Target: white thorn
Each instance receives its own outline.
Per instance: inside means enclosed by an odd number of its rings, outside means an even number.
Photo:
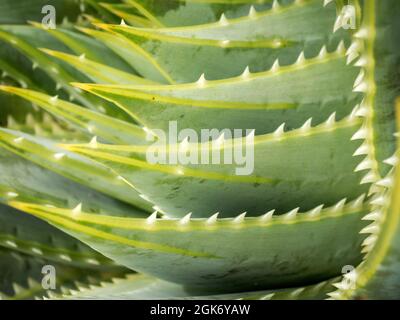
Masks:
[[[256,10],[253,5],[251,5],[248,16],[253,19],[257,17],[258,15],[258,14]]]
[[[279,69],[280,68],[279,59],[276,59],[272,66],[270,70],[272,72],[277,72]]]
[[[377,221],[381,218],[382,214],[378,211],[373,211],[375,212],[372,212],[366,215],[362,218],[362,220],[367,221]]]
[[[368,83],[365,81],[362,82],[353,88],[353,92],[355,92],[366,93],[368,90]]]
[[[26,89],[28,86],[26,82],[22,80],[19,80],[19,82],[22,88]]]
[[[43,251],[41,249],[37,248],[31,248],[31,251],[36,254],[41,255],[43,255]]]
[[[367,184],[376,182],[379,178],[377,176],[373,171],[371,171],[365,175],[362,179],[360,183],[361,184]]]
[[[82,211],[82,203],[80,203],[73,209],[72,210],[72,214],[75,216],[79,215]]]
[[[332,298],[329,300],[339,300],[342,296],[340,292],[336,291],[328,293],[327,294],[328,296]]]
[[[387,202],[385,197],[381,195],[382,196],[379,196],[374,199],[370,202],[371,205],[384,206]]]
[[[191,211],[190,213],[189,213],[179,220],[179,222],[181,225],[185,225],[189,223],[192,215]]]
[[[234,218],[233,222],[236,223],[242,223],[244,221],[246,214],[246,212],[243,212],[243,213]]]
[[[383,179],[382,179],[375,183],[379,186],[380,186],[388,188],[392,187],[394,183],[394,181],[393,177],[389,176],[388,176]]]
[[[349,285],[347,281],[343,281],[336,283],[335,283],[331,285],[340,290],[345,290],[349,289]]]
[[[147,196],[143,194],[139,194],[139,198],[140,197],[146,201],[149,202],[151,202]]]
[[[333,213],[337,213],[342,211],[347,199],[345,198],[341,200],[332,208],[331,212],[332,211]]]
[[[284,131],[285,123],[282,123],[275,131],[273,134],[274,137],[276,138],[280,138],[284,133]]]
[[[299,210],[299,207],[298,207],[283,215],[282,216],[285,220],[289,220],[294,218],[296,217]]]
[[[261,297],[260,300],[271,300],[275,294],[276,293],[270,293],[272,294],[268,294]]]
[[[360,41],[353,41],[348,49],[347,48],[346,55],[354,54],[358,54],[361,50],[361,45]]]
[[[205,79],[205,74],[203,73],[200,77],[197,82],[197,85],[200,87],[204,87],[207,82],[206,77]]]
[[[305,58],[304,51],[302,51],[299,55],[296,61],[296,64],[300,65],[304,63],[305,62]]]
[[[220,44],[222,47],[226,47],[230,44],[230,40],[222,40],[221,42],[220,40]]]
[[[217,213],[216,213],[207,219],[206,222],[208,224],[213,224],[217,221],[219,213],[218,211]]]
[[[54,158],[58,160],[62,159],[65,155],[65,153],[55,153],[54,156]]]
[[[51,104],[56,104],[58,100],[58,95],[55,96],[50,98],[49,100]]]
[[[365,70],[363,69],[361,69],[355,81],[354,86],[355,87],[357,86],[364,80],[365,76]]]
[[[278,0],[273,0],[272,8],[273,10],[277,10],[281,8],[280,7]]]
[[[368,60],[367,56],[361,56],[354,64],[354,66],[361,67],[363,67],[367,66],[368,62]]]
[[[363,140],[367,138],[367,134],[368,134],[366,129],[364,128],[366,127],[364,127],[360,128],[351,138],[351,141],[356,140]]]
[[[316,207],[310,211],[309,212],[307,215],[310,217],[314,217],[319,215],[321,212],[324,206],[323,204],[321,205],[320,205]]]
[[[367,39],[368,37],[368,29],[364,27],[360,29],[353,35],[354,38],[361,39]]]
[[[263,222],[270,221],[272,218],[275,211],[276,210],[271,210],[258,218]]]
[[[59,257],[63,260],[70,262],[73,260],[69,257],[69,256],[64,254],[60,254]]]
[[[126,26],[126,23],[124,19],[121,19],[120,25],[122,26]]]
[[[99,261],[95,259],[91,258],[85,260],[90,264],[96,265],[100,265]]]
[[[337,15],[334,25],[333,30],[334,33],[339,29],[342,27],[343,23],[343,19],[342,15]]]
[[[229,22],[224,13],[223,12],[220,18],[219,23],[219,24],[223,26],[225,26],[229,25]]]
[[[379,186],[376,184],[372,184],[369,189],[368,192],[368,196],[375,195],[379,193],[379,194],[383,192],[384,191],[384,187]]]
[[[347,55],[347,59],[346,64],[348,65],[352,63],[353,61],[359,57],[359,53],[357,52],[351,52]]]
[[[370,109],[368,107],[365,103],[366,102],[362,102],[360,106],[359,105],[355,113],[355,116],[360,117],[367,117],[369,114]]]
[[[376,234],[378,233],[380,229],[378,224],[375,222],[373,222],[373,223],[363,228],[359,233],[362,234]]]
[[[24,138],[25,137],[20,137],[16,138],[13,140],[15,143],[19,143],[23,142]]]
[[[346,50],[345,45],[343,40],[342,39],[339,43],[337,48],[336,51],[339,54],[345,54]]]
[[[311,128],[312,122],[312,118],[309,118],[302,126],[300,129],[301,132],[304,133],[308,132]]]
[[[396,166],[398,164],[399,160],[396,154],[391,157],[387,159],[386,159],[383,161],[384,163],[392,166]]]
[[[327,55],[327,49],[325,45],[321,48],[321,49],[319,53],[318,57],[321,59],[325,58]]]
[[[363,258],[364,262],[368,256],[368,255],[374,247],[373,243],[372,245],[364,246],[363,247],[361,251],[362,254],[366,254],[365,258],[364,256]]]
[[[97,148],[98,147],[97,136],[94,136],[89,143],[89,147],[93,148]]]
[[[14,241],[8,240],[4,242],[6,243],[6,244],[12,247],[17,248],[18,246]]]
[[[39,67],[38,63],[34,62],[33,61],[32,68],[33,70],[37,69]]]
[[[158,211],[153,212],[146,220],[146,223],[150,225],[154,224],[155,223],[157,219]]]
[[[369,236],[363,241],[362,246],[369,246],[374,245],[378,238],[376,235],[373,234]]]
[[[8,197],[13,198],[18,197],[18,193],[12,192],[7,192],[7,194],[6,194]]]
[[[81,62],[85,61],[86,57],[84,52],[83,55],[82,53],[79,57],[79,59]]]
[[[303,288],[299,288],[291,292],[290,295],[291,297],[295,297],[302,293],[305,289],[304,286]]]
[[[251,73],[249,69],[249,66],[247,66],[241,75],[242,78],[245,79],[249,79],[251,75]]]
[[[335,123],[336,116],[336,112],[333,112],[328,118],[326,122],[325,121],[325,126],[329,128],[333,127]]]
[[[358,164],[354,171],[355,172],[364,171],[362,170],[372,169],[374,165],[374,161],[368,157],[366,157],[362,162]]]
[[[367,142],[365,142],[354,152],[353,156],[356,156],[365,155],[369,154],[369,147]]]
[[[353,201],[351,202],[350,207],[354,209],[360,208],[364,202],[366,195],[365,193],[361,195]]]

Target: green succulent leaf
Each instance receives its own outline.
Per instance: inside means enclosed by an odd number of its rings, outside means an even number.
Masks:
[[[340,119],[348,115],[360,99],[360,95],[352,90],[353,84],[359,72],[359,68],[347,66],[343,47],[329,54],[324,53],[312,59],[304,60],[300,59],[297,64],[252,74],[247,72],[238,77],[216,81],[207,81],[203,78],[193,84],[154,86],[75,84],[77,87],[95,94],[114,103],[128,113],[140,123],[149,128],[155,128],[168,131],[169,121],[178,120],[181,128],[190,128],[199,132],[203,128],[255,129],[257,134],[272,132],[284,122],[288,129],[298,128],[311,117],[316,125],[324,121],[335,111]],[[307,85],[308,81],[312,82],[317,76],[319,80],[318,84]]]
[[[116,143],[131,143],[144,144],[146,135],[143,129],[133,124],[122,121],[87,109],[73,103],[68,102],[36,91],[8,86],[0,86],[0,90],[9,93],[14,94],[29,101],[80,129],[88,134],[98,136],[108,141]]]
[[[156,146],[112,146],[99,144],[65,145],[61,147],[94,159],[115,170],[139,190],[145,198],[153,203],[159,211],[171,216],[183,216],[189,212],[193,212],[194,216],[209,216],[218,211],[223,216],[230,216],[243,212],[253,215],[261,214],[266,211],[276,209],[281,213],[296,207],[306,210],[320,204],[322,198],[326,205],[332,205],[343,198],[354,199],[367,190],[368,179],[363,178],[368,172],[368,166],[356,166],[361,161],[352,155],[359,145],[358,141],[350,139],[359,131],[360,121],[351,117],[335,123],[332,117],[325,123],[313,128],[306,127],[285,133],[280,129],[274,133],[256,137],[254,143],[254,160],[257,165],[251,175],[246,174],[245,170],[250,169],[251,163],[247,163],[240,167],[236,162],[221,160],[232,155],[238,147],[245,153],[251,142],[245,143],[244,138],[234,141],[226,140],[225,148],[217,147],[214,142],[201,145],[195,144],[187,148],[189,156],[176,145],[168,145],[164,151]],[[198,163],[204,149],[211,158],[208,165],[192,165],[193,155],[197,157],[194,163]],[[152,155],[151,147],[158,151],[158,163],[148,163],[148,154]],[[167,164],[176,156],[188,160],[189,165],[177,164]],[[220,155],[220,161],[213,165],[211,160],[215,159],[215,152]],[[234,197],[239,192],[244,196],[239,198]]]
[[[308,0],[278,9],[257,13],[251,12],[246,16],[230,21],[224,16],[216,23],[184,28],[158,29],[137,28],[121,25],[109,25],[101,24],[96,26],[121,34],[152,56],[163,69],[177,82],[191,82],[196,80],[204,73],[211,80],[237,76],[248,66],[252,72],[260,72],[269,68],[278,57],[282,65],[287,65],[293,63],[301,51],[305,51],[307,55],[316,55],[324,44],[328,44],[330,49],[347,35],[340,32],[333,34],[332,30],[336,17],[335,5],[329,5],[323,9],[323,0]],[[196,61],[190,64],[186,61]]]
[[[17,156],[2,148],[0,165],[4,173],[0,178],[1,201],[7,204],[9,200],[17,198],[22,199],[26,199],[32,202],[58,206],[62,205],[73,209],[80,206],[83,202],[83,207],[87,206],[86,210],[100,213],[106,210],[117,214],[139,216],[146,215],[142,211],[105,195],[83,186],[36,165],[34,163]]]
[[[120,268],[116,266],[110,261],[87,246],[44,222],[5,205],[0,205],[0,246],[5,248],[59,263],[82,268],[110,270]]]
[[[340,272],[343,265],[358,263],[359,257],[358,253],[363,237],[350,231],[365,224],[360,217],[366,212],[360,200],[350,204],[343,209],[329,208],[319,213],[315,211],[305,213],[274,218],[270,215],[258,218],[238,219],[192,219],[188,218],[180,220],[158,219],[154,216],[148,219],[135,219],[101,216],[82,212],[75,214],[69,209],[50,208],[12,200],[11,205],[46,220],[73,235],[118,263],[139,271],[144,271],[166,280],[176,282],[198,290],[220,291],[246,290],[257,287],[284,285],[288,286],[306,282],[310,283],[321,280],[321,274],[328,274],[334,276]],[[282,247],[280,239],[284,234],[287,242],[294,241],[291,245]],[[247,243],[252,243],[252,252],[249,254]],[[330,250],[321,251],[317,249],[322,245]],[[174,269],[166,269],[165,265],[174,265]],[[296,250],[301,247],[301,251]]]

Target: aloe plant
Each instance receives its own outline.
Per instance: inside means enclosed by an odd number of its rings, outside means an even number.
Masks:
[[[53,298],[194,299],[400,299],[399,238],[400,194],[396,130],[396,99],[399,94],[399,25],[400,3],[396,0],[263,0],[172,0],[54,1],[57,11],[57,29],[48,29],[37,16],[46,1],[24,1],[10,14],[0,9],[0,69],[4,72],[1,86],[0,175],[0,291],[3,298],[24,299],[43,296]],[[147,161],[146,154],[161,129],[168,132],[171,121],[200,133],[202,129],[254,129],[254,170],[251,175],[236,175],[234,164],[154,164]],[[208,140],[197,144],[182,140],[168,144],[166,155],[170,156],[181,147],[213,151],[218,147]],[[43,265],[55,266],[57,288],[53,291],[41,286]],[[354,8],[354,28],[346,28],[345,8]],[[13,1],[0,0],[0,7],[13,8]],[[245,140],[244,136],[226,142]]]

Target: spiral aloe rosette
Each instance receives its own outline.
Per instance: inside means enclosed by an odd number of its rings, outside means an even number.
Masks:
[[[398,28],[396,19],[400,6],[395,0],[334,1],[324,0],[266,1],[236,0],[133,0],[100,2],[88,0],[76,5],[84,13],[73,23],[64,22],[55,29],[46,29],[39,22],[30,21],[29,25],[0,25],[0,67],[3,71],[0,141],[1,157],[0,198],[5,205],[0,218],[5,221],[0,234],[5,260],[0,269],[8,271],[17,252],[20,260],[40,266],[36,259],[46,259],[55,264],[69,284],[77,280],[90,284],[87,279],[90,274],[93,282],[119,277],[98,286],[79,284],[60,297],[146,299],[162,298],[261,299],[398,298],[398,209],[395,100],[398,95]],[[228,129],[255,129],[254,150],[254,172],[247,176],[235,175],[235,165],[151,164],[145,158],[150,147],[148,136],[160,129],[167,131],[171,121],[177,121],[179,128],[190,128],[198,132],[205,128]],[[12,282],[27,286],[23,268],[1,288],[10,298]],[[354,7],[356,28],[344,29],[344,5]],[[181,141],[169,144],[168,153],[178,150],[184,144],[190,151],[200,146]],[[27,288],[18,298],[41,295],[43,291]],[[204,141],[200,147],[213,152],[215,144]],[[139,273],[125,277],[128,269]],[[349,265],[355,268],[342,276]]]

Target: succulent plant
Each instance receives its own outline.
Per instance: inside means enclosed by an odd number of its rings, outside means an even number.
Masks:
[[[0,0],[0,56],[1,82],[0,175],[0,290],[4,299],[27,299],[35,297],[71,298],[174,299],[180,298],[227,299],[400,299],[400,183],[396,135],[396,99],[400,92],[399,0],[112,0],[54,1],[58,23],[55,29],[41,23],[41,8],[49,1],[27,0]],[[159,131],[169,132],[171,121],[200,135],[203,129],[230,130],[253,130],[254,170],[249,175],[238,175],[233,163],[149,163],[147,153],[161,137]],[[248,142],[247,136],[221,137],[197,142],[183,138],[170,143],[162,153],[167,158],[191,151],[226,152],[237,142]],[[56,291],[41,286],[45,264],[56,269]],[[356,25],[348,28],[348,17]],[[215,141],[226,143],[222,148]]]

